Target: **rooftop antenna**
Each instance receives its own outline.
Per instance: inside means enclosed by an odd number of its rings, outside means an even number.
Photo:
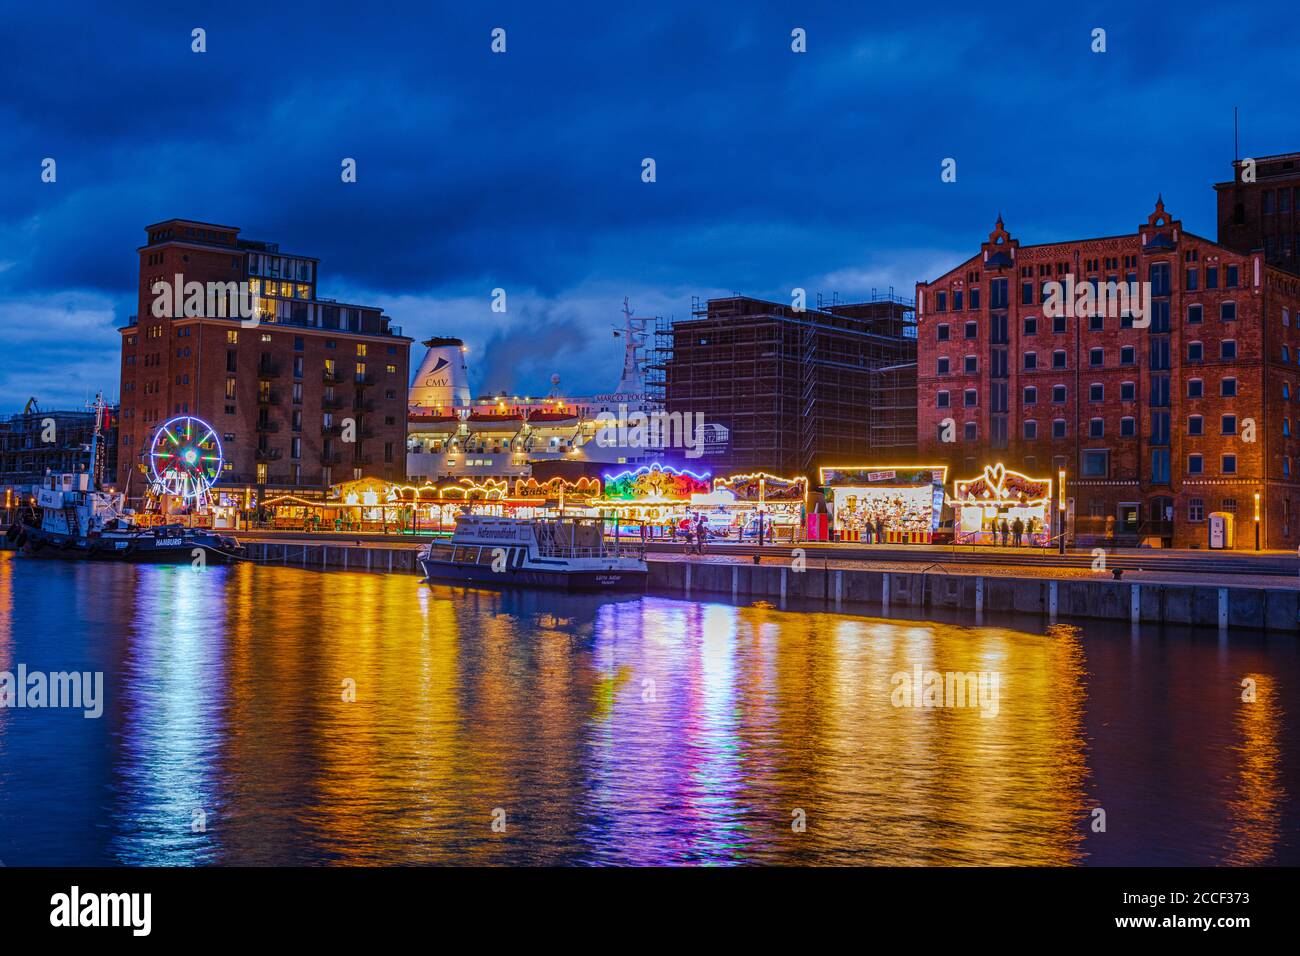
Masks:
[[[1240,157],[1239,152],[1238,123],[1238,107],[1234,106],[1234,163],[1238,162]]]

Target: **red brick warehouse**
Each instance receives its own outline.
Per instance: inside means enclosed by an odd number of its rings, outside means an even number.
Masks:
[[[317,297],[317,258],[281,253],[277,244],[239,239],[237,228],[175,218],[147,227],[148,241],[139,251],[138,314],[120,331],[122,345],[119,480],[133,499],[143,494],[145,482],[139,470],[156,427],[176,415],[192,414],[210,423],[222,438],[225,465],[220,484],[228,488],[254,485],[268,491],[324,492],[331,484],[359,477],[404,479],[410,339],[402,336],[378,307],[348,305]],[[256,302],[258,325],[244,327],[233,306],[175,318],[154,316],[155,282],[173,284],[178,273],[185,282],[247,282]],[[343,421],[353,419],[356,441],[343,442]]]
[[[1034,477],[1054,477],[1064,468],[1077,543],[1087,545],[1113,530],[1120,542],[1206,548],[1210,513],[1235,514],[1236,549],[1255,548],[1255,495],[1260,497],[1260,546],[1295,550],[1300,539],[1297,523],[1300,403],[1300,276],[1267,253],[1250,230],[1238,226],[1242,244],[1230,247],[1188,232],[1158,203],[1132,234],[1024,246],[999,221],[977,254],[934,281],[917,285],[918,357],[918,451],[921,460],[945,462],[964,478],[999,460]],[[1151,283],[1149,326],[1131,314],[1060,316],[1044,309],[1050,286],[1071,277],[1077,283]],[[1235,221],[1265,206],[1220,186],[1220,203],[1240,204]],[[1300,195],[1300,181],[1286,185],[1288,211]],[[1279,238],[1269,244],[1280,255],[1292,246]],[[1243,187],[1253,195],[1263,182]],[[1270,209],[1279,204],[1276,183]]]

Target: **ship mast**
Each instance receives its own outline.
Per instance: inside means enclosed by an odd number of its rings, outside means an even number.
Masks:
[[[102,395],[100,390],[91,406],[95,413],[90,454],[89,473],[91,477],[92,486],[91,490],[97,490],[101,484],[100,480],[101,472],[99,466],[99,442],[103,421],[105,406]]]

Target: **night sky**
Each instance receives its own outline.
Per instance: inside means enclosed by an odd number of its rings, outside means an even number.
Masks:
[[[46,407],[81,405],[97,388],[118,395],[118,326],[132,313],[144,225],[175,216],[213,221],[321,260],[320,295],[382,307],[409,336],[459,335],[468,341],[474,390],[543,393],[553,372],[569,394],[613,388],[622,350],[610,331],[626,294],[641,314],[687,315],[692,297],[741,292],[787,300],[795,286],[851,300],[939,275],[975,251],[998,213],[1024,243],[1133,232],[1160,194],[1191,231],[1215,236],[1213,183],[1231,176],[1234,106],[1240,107],[1243,156],[1300,150],[1294,5],[1138,5],[762,3],[702,3],[428,4],[326,3],[301,4],[7,4],[0,26],[0,314],[9,348],[0,378],[0,413],[16,412],[32,394]],[[342,158],[357,159],[358,183],[340,181]],[[489,310],[494,287],[507,290],[509,312]],[[940,182],[943,158],[957,159],[957,183]],[[191,52],[192,28],[207,29],[207,53]],[[506,29],[507,53],[490,52],[492,28]],[[41,183],[41,161],[57,160],[57,183]],[[1090,52],[1093,28],[1105,28],[1107,53]],[[807,30],[807,53],[791,52],[793,28]],[[657,183],[641,182],[643,158],[656,159]]]

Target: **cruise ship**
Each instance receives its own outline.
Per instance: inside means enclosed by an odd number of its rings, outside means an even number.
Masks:
[[[423,341],[427,351],[409,390],[407,476],[413,481],[466,477],[526,478],[533,474],[533,465],[544,462],[570,462],[574,470],[593,473],[603,466],[626,465],[634,467],[664,458],[663,443],[627,441],[627,430],[610,428],[610,417],[649,415],[661,410],[645,385],[647,319],[635,317],[625,298],[622,328],[615,331],[624,339],[625,352],[621,377],[613,392],[583,397],[562,396],[557,375],[552,375],[550,392],[542,397],[498,395],[471,397],[465,344],[460,338],[436,337]],[[724,426],[704,424],[701,456],[715,454],[725,447],[728,435]]]

